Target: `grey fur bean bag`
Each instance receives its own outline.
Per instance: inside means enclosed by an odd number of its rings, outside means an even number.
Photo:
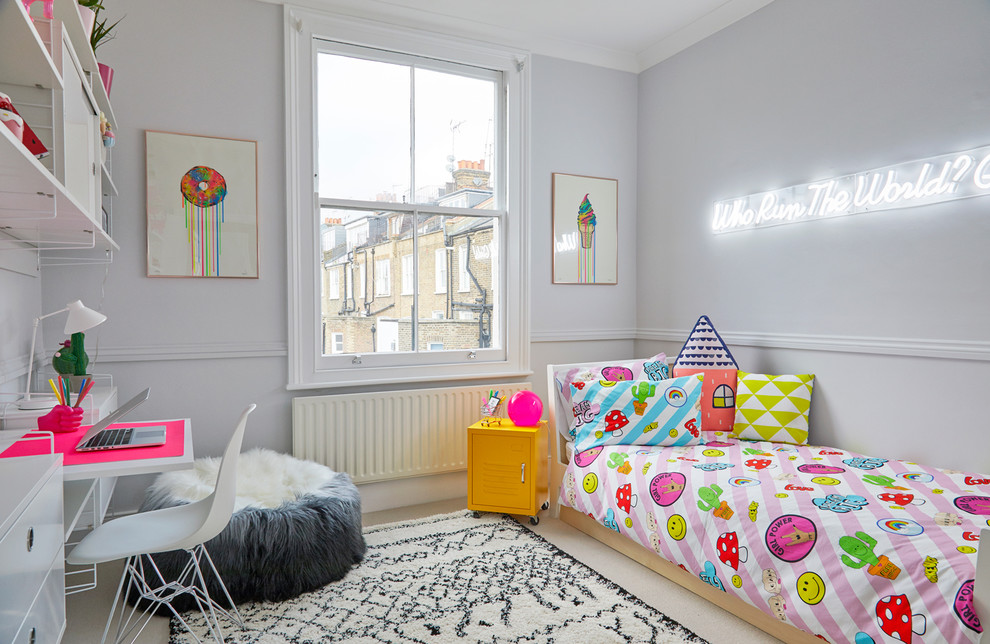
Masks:
[[[238,469],[235,511],[227,527],[205,545],[235,603],[250,601],[281,601],[318,588],[344,577],[351,567],[362,561],[366,548],[362,532],[359,493],[347,474],[335,472],[324,466],[267,450],[255,449],[241,454]],[[140,511],[145,511],[184,504],[204,498],[212,492],[220,462],[219,458],[196,459],[194,469],[161,474],[147,492]],[[167,580],[176,578],[189,559],[184,550],[151,555]],[[210,596],[222,603],[223,593],[208,567],[203,570]],[[176,598],[172,606],[181,611],[196,608],[192,598],[187,595]]]

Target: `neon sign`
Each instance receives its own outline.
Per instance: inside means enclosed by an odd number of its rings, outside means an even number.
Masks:
[[[990,194],[990,145],[965,152],[946,154],[825,180],[716,202],[712,224],[714,232],[721,233],[849,215],[926,205]]]

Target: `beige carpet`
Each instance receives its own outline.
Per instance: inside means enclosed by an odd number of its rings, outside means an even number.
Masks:
[[[618,583],[629,592],[711,642],[739,644],[773,643],[779,641],[670,582],[558,520],[543,518],[538,526],[525,525],[580,561]],[[99,584],[96,590],[72,595],[67,598],[68,622],[63,644],[91,644],[99,640],[120,573],[121,563],[115,562],[99,567]],[[366,526],[418,518],[463,509],[466,504],[464,499],[447,501],[367,514],[363,517]],[[138,640],[139,644],[167,644],[169,639],[167,618],[155,618]]]

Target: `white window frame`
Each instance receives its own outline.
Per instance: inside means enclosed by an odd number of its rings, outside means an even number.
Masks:
[[[342,332],[331,332],[331,352],[334,354],[343,353],[344,336]]]
[[[528,272],[530,251],[529,218],[529,166],[525,151],[529,149],[529,55],[522,51],[466,39],[456,33],[426,32],[286,5],[284,9],[286,113],[286,159],[289,316],[287,388],[291,390],[406,382],[447,381],[469,378],[496,378],[529,376],[530,337]],[[492,281],[499,294],[499,309],[493,320],[493,337],[502,341],[502,346],[462,351],[363,354],[360,361],[349,355],[323,355],[320,345],[320,309],[318,269],[319,263],[319,206],[315,125],[315,57],[317,52],[334,42],[407,53],[501,72],[504,90],[498,96],[504,107],[498,129],[506,134],[496,157],[502,181],[495,196],[496,211],[465,210],[460,214],[494,217],[500,255]],[[353,202],[350,206],[376,211],[374,202]],[[415,203],[401,210],[415,216],[423,209]]]
[[[401,257],[401,295],[413,295],[415,280],[413,258],[413,254],[406,254]]]
[[[355,286],[356,298],[363,300],[366,298],[367,264],[363,262],[358,265],[358,274]]]
[[[385,259],[379,259],[375,260],[374,275],[374,293],[376,297],[380,296],[385,297],[391,296],[391,260],[387,258]]]

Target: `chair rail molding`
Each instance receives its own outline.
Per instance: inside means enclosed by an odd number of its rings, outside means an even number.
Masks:
[[[596,329],[552,330],[530,331],[530,343],[572,342],[595,341],[632,341],[640,339],[637,329],[633,328],[615,329]]]
[[[965,360],[990,361],[990,341],[877,337],[857,336],[746,332],[720,332],[720,336],[728,345],[799,350],[825,351]],[[635,339],[642,340],[683,342],[688,336],[689,330],[663,329],[640,329]]]
[[[98,358],[100,363],[113,362],[131,362],[171,360],[226,359],[268,357],[284,357],[288,354],[287,344],[283,342],[238,342],[232,343],[160,344],[162,345],[120,346],[100,347]]]

